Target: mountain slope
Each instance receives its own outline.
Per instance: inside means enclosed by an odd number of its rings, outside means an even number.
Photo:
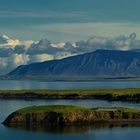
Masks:
[[[89,76],[98,77],[121,77],[136,76],[140,76],[140,52],[130,51],[123,51],[103,50],[97,50],[97,51],[80,55],[69,57],[61,60],[45,61],[47,62],[37,63],[32,63],[34,64],[20,66],[8,74],[7,76],[19,76],[23,77],[30,76],[44,76],[53,77],[57,76],[68,77],[85,77]]]

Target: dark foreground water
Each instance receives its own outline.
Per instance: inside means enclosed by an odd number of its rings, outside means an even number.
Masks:
[[[90,126],[79,126],[75,127],[55,128],[45,128],[45,129],[38,127],[39,128],[32,127],[34,128],[25,128],[21,127],[14,129],[16,128],[9,128],[2,125],[0,125],[0,140],[52,140],[72,140],[70,139],[77,140],[126,140],[130,140],[134,139],[135,140],[139,140],[140,126],[139,124],[128,124],[118,125],[118,124],[114,126],[110,124],[104,125],[105,124],[100,125],[96,124],[98,125]],[[18,109],[26,106],[41,105],[62,104],[69,104],[82,106],[89,107],[97,107],[101,106],[105,107],[110,106],[119,106],[136,108],[140,108],[140,103],[132,103],[116,102],[112,102],[96,100],[51,100],[47,101],[43,100],[30,101],[16,100],[0,100],[0,122],[1,122],[12,112]]]
[[[5,80],[0,80],[0,89],[10,90],[17,89],[17,90],[24,89],[53,89],[57,90],[62,89],[94,89],[94,88],[99,89],[112,88],[110,89],[130,88],[140,88],[140,81],[99,81],[83,82],[52,82],[48,82],[32,81],[27,81]]]

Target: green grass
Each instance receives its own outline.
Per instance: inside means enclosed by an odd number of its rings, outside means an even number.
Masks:
[[[110,112],[109,108],[110,109],[111,109],[115,111],[116,109],[119,112],[125,112],[130,113],[139,112],[140,114],[140,110],[138,109],[127,108],[119,107],[103,108],[104,107],[98,108],[87,108],[75,106],[69,105],[49,105],[47,106],[36,106],[28,107],[18,110],[17,113],[23,113],[21,114],[28,113],[40,113],[51,112],[51,111],[60,113],[75,112],[79,110],[95,111],[104,112]],[[101,109],[103,110],[100,110]]]
[[[62,113],[71,112],[79,110],[90,110],[88,109],[76,106],[66,105],[50,105],[48,106],[36,106],[28,107],[21,109],[16,112],[21,113],[41,113],[53,111],[54,112]]]
[[[43,95],[48,94],[52,95],[50,94],[66,95],[74,94],[83,95],[101,95],[110,94],[115,96],[116,95],[125,95],[140,94],[140,88],[131,88],[129,89],[99,89],[83,90],[0,90],[0,94],[30,94],[28,93],[32,94],[31,93],[38,94],[42,94]]]

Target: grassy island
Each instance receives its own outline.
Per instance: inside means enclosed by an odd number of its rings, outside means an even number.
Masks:
[[[50,106],[36,106],[24,108],[17,111],[9,115],[3,123],[3,124],[8,126],[19,125],[28,125],[26,126],[33,125],[56,125],[60,126],[67,125],[73,125],[78,124],[82,125],[87,124],[93,124],[96,122],[102,123],[105,122],[114,122],[112,123],[119,122],[136,122],[140,123],[140,110],[125,108],[111,107],[113,108],[84,108],[75,106],[63,105],[52,105]]]
[[[133,89],[100,89],[82,90],[0,90],[0,98],[3,99],[99,99],[103,100],[118,101],[131,101],[140,102],[140,89],[135,89],[131,88]]]

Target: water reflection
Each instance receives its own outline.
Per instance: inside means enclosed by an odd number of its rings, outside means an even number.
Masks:
[[[76,134],[91,133],[89,132],[94,131],[98,129],[104,129],[121,128],[140,128],[140,123],[132,122],[134,123],[126,122],[124,123],[97,123],[90,125],[81,125],[65,126],[53,126],[37,125],[19,125],[5,126],[11,128],[11,129],[20,130],[21,130],[37,132],[47,133],[58,134]]]

